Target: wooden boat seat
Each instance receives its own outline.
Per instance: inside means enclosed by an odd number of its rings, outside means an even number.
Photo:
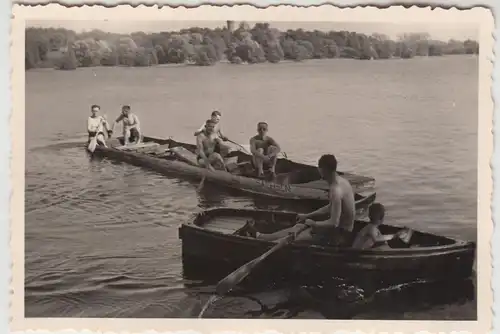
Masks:
[[[211,231],[218,232],[226,234],[233,234],[240,229],[245,225],[248,219],[245,217],[243,217],[219,216],[221,217],[215,217],[214,219],[210,220],[208,224],[204,225],[204,228]]]

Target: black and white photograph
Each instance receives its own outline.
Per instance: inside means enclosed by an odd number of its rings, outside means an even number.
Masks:
[[[25,18],[24,39],[25,66],[17,74],[24,77],[24,191],[22,245],[24,319],[58,318],[109,319],[259,319],[372,320],[479,321],[479,291],[489,290],[490,271],[489,236],[478,232],[491,230],[489,151],[490,143],[480,139],[479,133],[491,133],[492,104],[484,102],[485,113],[480,116],[481,88],[489,95],[490,86],[479,84],[492,74],[481,70],[492,44],[482,45],[483,27],[477,22],[399,20],[388,14],[385,21],[289,19],[285,15],[270,21],[270,15],[239,20],[237,15],[216,19],[146,19],[142,17],[99,19],[88,14],[71,18],[80,8],[67,8],[68,16]],[[488,257],[478,271],[479,250]],[[489,177],[480,188],[481,175]]]

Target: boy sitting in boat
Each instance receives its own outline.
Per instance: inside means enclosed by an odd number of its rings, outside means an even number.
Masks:
[[[123,129],[124,145],[126,146],[130,144],[139,144],[141,140],[142,136],[140,128],[140,123],[139,118],[135,114],[131,112],[131,107],[128,105],[123,105],[121,114],[115,121],[112,126],[111,131],[108,132],[110,138],[115,128],[116,123],[123,122]]]
[[[265,175],[263,171],[264,165],[268,166],[270,171],[273,178],[276,176],[275,169],[276,164],[277,160],[277,156],[280,151],[280,147],[278,143],[271,137],[267,135],[268,129],[268,124],[265,122],[259,122],[257,125],[258,134],[254,136],[250,139],[250,150],[253,156],[253,161],[254,166],[257,170],[257,177],[261,178]]]
[[[370,220],[369,224],[362,229],[357,235],[353,243],[352,248],[359,249],[390,248],[387,242],[394,239],[404,235],[406,233],[405,229],[400,231],[395,234],[389,235],[384,235],[380,232],[379,227],[383,222],[385,215],[385,207],[379,203],[375,203],[370,206],[368,215]]]
[[[221,113],[216,110],[212,112],[211,117],[210,119],[213,121],[214,125],[214,131],[215,135],[223,141],[227,141],[229,139],[223,135],[220,122],[221,117]],[[230,150],[230,148],[226,145],[222,143],[219,143],[214,151],[218,153],[223,157],[227,156]],[[196,131],[195,130],[194,136],[198,136],[200,134],[205,130],[206,122]]]
[[[355,210],[355,204],[354,193],[351,185],[348,181],[337,174],[337,161],[334,155],[326,154],[321,157],[318,162],[318,167],[321,177],[328,182],[330,188],[329,195],[330,203],[324,207],[308,214],[298,214],[297,224],[293,227],[270,234],[266,234],[257,232],[253,222],[249,221],[243,228],[238,231],[239,235],[272,241],[286,237],[290,235],[294,236],[296,241],[304,241],[317,244],[328,244],[334,246],[351,247],[353,237],[352,232],[354,224]],[[322,216],[330,213],[330,217],[324,221],[313,221],[314,218]],[[304,227],[304,225],[311,227],[298,235],[295,233]]]
[[[105,141],[104,130],[109,131],[109,124],[103,116],[98,116],[97,114],[100,110],[100,105],[91,105],[91,116],[89,116],[87,124],[88,136],[88,144],[90,145],[93,140],[96,141],[94,146],[98,144],[107,147]]]
[[[205,128],[202,132],[198,134],[197,139],[197,160],[200,165],[201,166],[213,171],[214,169],[222,170],[226,170],[224,160],[220,154],[216,150],[216,146],[221,144],[221,140],[214,131],[216,124],[210,119],[206,121]]]

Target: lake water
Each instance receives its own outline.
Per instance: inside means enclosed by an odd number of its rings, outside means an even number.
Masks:
[[[26,138],[25,293],[26,316],[133,317],[175,317],[196,316],[197,301],[207,301],[211,287],[194,287],[182,277],[181,251],[177,227],[202,208],[213,206],[253,207],[255,203],[251,198],[231,196],[210,186],[198,194],[195,183],[167,177],[134,166],[90,158],[81,145],[86,139],[86,122],[91,104],[99,104],[109,120],[119,115],[121,105],[128,103],[141,119],[143,131],[148,135],[194,141],[193,133],[215,108],[221,111],[224,132],[232,140],[246,144],[255,131],[257,121],[268,121],[271,134],[293,160],[315,164],[321,153],[335,153],[340,169],[374,177],[377,183],[377,199],[388,208],[386,222],[458,238],[476,241],[477,161],[477,93],[478,61],[476,57],[454,56],[449,57],[378,61],[332,60],[241,66],[222,64],[211,67],[91,68],[72,71],[35,70],[26,73]],[[291,291],[271,290],[252,295],[268,306],[275,305],[274,311],[260,312],[261,306],[247,296],[223,298],[207,311],[206,317],[340,317],[309,304],[293,309],[290,305]],[[384,311],[367,308],[349,315],[355,318],[476,319],[476,300],[473,296],[447,299],[443,302],[399,303],[396,309]],[[402,287],[397,287],[385,295],[391,300],[405,300]]]

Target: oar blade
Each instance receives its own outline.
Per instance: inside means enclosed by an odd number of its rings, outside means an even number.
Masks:
[[[265,253],[253,260],[249,262],[242,266],[232,273],[227,276],[218,283],[216,289],[217,294],[221,295],[225,294],[230,291],[239,283],[251,273],[253,269],[265,260],[269,256],[285,246],[293,242],[297,236],[299,234],[309,228],[308,226],[304,226],[291,236],[294,237],[285,237],[280,240],[277,244]]]
[[[88,146],[88,151],[92,153],[94,152],[97,145],[97,136],[93,138],[92,138]]]

